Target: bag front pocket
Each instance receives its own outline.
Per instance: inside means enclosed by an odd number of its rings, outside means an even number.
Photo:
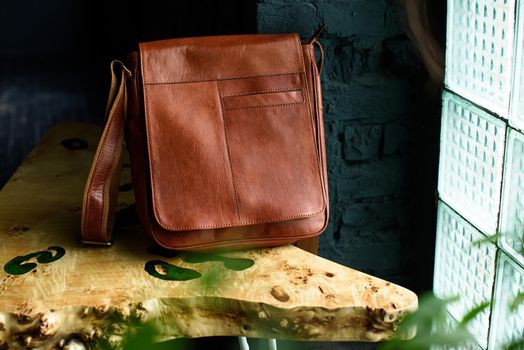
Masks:
[[[313,120],[304,89],[289,88],[290,84],[273,87],[264,91],[252,89],[246,94],[239,93],[234,96],[222,96],[222,104],[225,129],[240,220],[242,224],[280,221],[310,216],[316,214],[325,208],[313,127]]]
[[[259,93],[252,93],[243,95],[227,96],[222,98],[223,107],[225,111],[240,109],[242,109],[272,107],[277,107],[295,104],[299,104],[304,102],[303,95],[301,90],[290,90],[288,91],[283,91]]]

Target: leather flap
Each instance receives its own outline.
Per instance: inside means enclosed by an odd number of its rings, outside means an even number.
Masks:
[[[147,136],[152,208],[158,224],[171,231],[229,227],[288,220],[316,215],[326,208],[317,150],[317,138],[300,42],[296,34],[280,35],[248,35],[178,39],[145,43],[140,45],[146,131]]]
[[[237,78],[242,77],[295,73],[304,71],[299,37],[295,34],[284,34],[282,35],[242,35],[203,37],[174,39],[149,42],[140,44],[143,80],[144,84],[175,83]]]

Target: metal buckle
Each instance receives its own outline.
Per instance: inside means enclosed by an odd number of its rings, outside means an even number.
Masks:
[[[107,246],[111,246],[112,244],[112,242],[110,241],[102,242],[104,241],[96,241],[82,240],[80,241],[84,244],[90,245]]]

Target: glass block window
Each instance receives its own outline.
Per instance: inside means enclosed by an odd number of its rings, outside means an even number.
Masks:
[[[516,45],[516,52],[514,76],[515,81],[512,93],[513,95],[513,100],[511,108],[510,124],[514,127],[524,132],[524,17],[524,1],[520,1],[519,4],[517,20],[518,22],[518,27]]]
[[[517,340],[524,341],[524,0],[448,0],[448,10],[445,83],[447,89],[443,95],[442,124],[438,189],[439,195],[434,291],[439,296],[458,295],[461,301],[449,306],[448,311],[455,319],[461,319],[464,314],[483,301],[491,299],[493,306],[478,316],[469,329],[478,344],[471,344],[484,349],[502,350]],[[521,303],[512,309],[509,305],[520,299]],[[485,242],[480,245],[472,244],[483,237]]]
[[[465,344],[467,345],[462,345],[450,347],[449,346],[443,347],[434,346],[429,349],[434,350],[482,350],[482,348],[476,344]]]
[[[498,270],[496,290],[490,339],[490,349],[504,349],[504,347],[520,339],[524,338],[524,303],[515,303],[518,294],[524,295],[524,270],[502,252],[498,264]]]
[[[451,346],[433,346],[429,349],[432,350],[482,350],[482,349],[479,345],[472,343],[470,344],[468,344],[450,347]]]
[[[501,221],[500,228],[502,245],[506,248],[509,254],[524,264],[524,134],[511,129],[508,134],[508,142],[506,154],[505,171],[503,190],[503,197],[501,209]]]
[[[448,22],[446,60],[446,84],[448,88],[476,103],[481,104],[497,114],[507,116],[511,86],[515,16],[515,0],[448,0]]]
[[[478,244],[485,236],[446,205],[441,202],[438,209],[436,254],[434,284],[434,291],[437,297],[445,298],[460,296],[460,300],[449,305],[448,311],[456,319],[462,319],[467,311],[484,302],[491,300],[495,273],[495,260],[496,250],[493,244]],[[486,310],[476,318],[471,325],[470,330],[479,344],[485,346],[487,345],[489,322],[489,312]]]
[[[495,234],[499,207],[505,134],[505,126],[504,122],[490,115],[457,96],[450,93],[444,93],[443,99],[442,126],[439,177],[439,183],[438,188],[441,198],[487,234]]]
[[[434,345],[430,347],[430,350],[483,350],[480,346],[474,342],[469,342],[463,344],[452,346],[438,346]],[[446,330],[454,330],[458,328],[458,323],[449,313],[444,321],[446,323],[443,325]]]

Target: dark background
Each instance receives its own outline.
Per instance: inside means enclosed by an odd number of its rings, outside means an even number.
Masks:
[[[432,84],[424,67],[406,34],[400,3],[394,0],[238,0],[148,1],[136,7],[122,0],[103,1],[28,0],[2,3],[0,7],[0,140],[0,187],[5,183],[25,156],[51,126],[66,120],[102,122],[108,83],[108,64],[112,58],[124,58],[126,53],[135,49],[137,42],[175,37],[240,33],[265,33],[298,32],[305,38],[321,23],[328,25],[321,37],[326,52],[326,65],[322,72],[328,157],[331,215],[328,230],[321,238],[319,254],[332,260],[406,286],[418,293],[432,288],[436,204],[435,200],[440,122],[440,98],[438,84]],[[439,43],[444,43],[445,2],[427,0],[429,19]]]

